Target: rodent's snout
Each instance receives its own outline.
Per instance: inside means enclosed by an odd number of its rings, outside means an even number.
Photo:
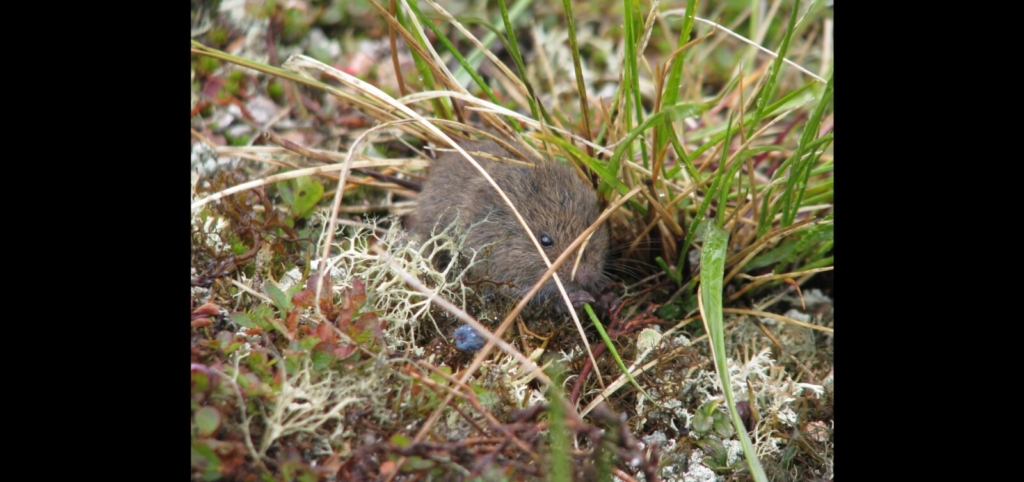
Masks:
[[[575,289],[589,291],[599,289],[603,276],[605,261],[598,246],[588,247],[598,252],[590,252],[586,248],[582,255],[578,252],[564,263],[559,272],[561,279]],[[598,241],[604,241],[603,237]]]
[[[592,265],[591,263],[581,262],[576,268],[575,273],[570,273],[570,281],[574,284],[584,287],[589,287],[595,285],[599,280],[601,276],[601,267]]]

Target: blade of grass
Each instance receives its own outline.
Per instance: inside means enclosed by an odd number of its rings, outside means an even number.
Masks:
[[[572,480],[571,473],[571,442],[566,422],[566,411],[567,401],[561,389],[563,381],[561,375],[565,370],[557,364],[546,370],[553,383],[548,386],[548,397],[551,401],[548,414],[549,431],[548,435],[550,447],[549,461],[550,465],[548,480],[553,481],[559,481]]]
[[[660,408],[664,408],[653,399],[636,381],[632,376],[614,347],[613,343],[594,312],[589,303],[585,303],[584,309],[594,325],[609,351],[619,367],[621,372],[631,383],[639,391],[653,404]]]
[[[414,61],[414,63],[423,81],[424,90],[436,90],[436,82],[430,64],[430,60],[421,56],[416,49],[410,49],[409,51]],[[404,28],[414,36],[415,41],[419,43],[424,49],[428,48],[428,42],[421,30],[417,29],[412,23],[407,16],[402,16],[399,20]],[[431,100],[434,105],[434,115],[450,121],[453,115],[450,105],[440,99]],[[402,0],[411,10],[416,4],[416,0]],[[426,22],[425,23],[432,24],[432,22]]]
[[[494,23],[499,25],[493,25],[490,27],[491,31],[480,40],[483,46],[488,47],[503,34],[506,23],[499,23],[500,19],[496,19]],[[513,5],[512,9],[508,11],[508,16],[512,19],[518,18],[534,3],[529,0],[521,0]],[[473,51],[467,58],[467,63],[475,69],[478,68],[485,54],[483,51]],[[455,72],[456,80],[462,85],[467,85],[470,78],[469,72],[461,69]]]
[[[707,228],[701,253],[701,280],[698,301],[705,329],[711,339],[712,354],[722,385],[734,429],[741,443],[751,473],[757,482],[767,482],[768,478],[755,455],[754,449],[743,423],[736,409],[729,375],[725,342],[722,305],[724,265],[727,257],[728,233],[709,220],[706,224]]]
[[[781,210],[783,214],[783,222],[787,221],[786,214],[793,214],[789,219],[789,225],[795,220],[795,216],[800,207],[800,202],[791,202],[793,196],[802,197],[807,180],[812,173],[817,174],[822,172],[821,168],[811,169],[824,150],[824,145],[815,157],[802,155],[809,150],[831,141],[833,136],[831,132],[815,140],[822,115],[826,106],[833,96],[833,75],[828,81],[817,106],[805,125],[797,148],[792,155],[783,162],[775,172],[773,181],[765,191],[763,199],[763,206],[757,232],[759,237],[766,232],[775,216]],[[774,193],[778,185],[777,181],[788,169],[789,175],[785,180],[786,186],[784,193],[780,198],[772,199]],[[801,187],[794,192],[797,183]],[[831,164],[826,168],[831,171]]]
[[[803,231],[798,239],[792,242],[783,244],[753,259],[742,268],[745,272],[774,264],[779,269],[794,259],[798,254],[812,246],[821,243],[831,241],[833,237],[833,225],[829,223],[821,223]]]
[[[816,162],[823,150],[811,151],[808,147],[817,136],[821,118],[827,105],[831,102],[833,94],[833,82],[834,76],[830,76],[818,104],[806,123],[797,148],[792,157],[798,160],[794,163],[794,167],[790,172],[790,179],[783,197],[783,213],[782,226],[790,225],[795,218],[797,210],[801,205],[804,192],[810,174],[811,168]],[[807,151],[819,153],[816,155],[803,156]]]
[[[623,0],[624,20],[624,59],[625,63],[623,88],[628,92],[625,98],[626,107],[624,113],[627,131],[632,131],[631,110],[635,115],[637,124],[641,126],[644,122],[642,105],[639,84],[639,69],[636,51],[640,41],[642,27],[641,22],[642,17],[638,0]],[[645,143],[640,143],[642,162],[643,168],[650,168]],[[633,150],[629,149],[631,156]],[[631,141],[627,143],[631,147]]]
[[[389,22],[388,28],[389,36],[389,43],[391,50],[391,55],[393,67],[398,85],[400,95],[404,96],[408,94],[404,81],[404,77],[400,68],[397,45],[397,37],[394,25]],[[393,18],[398,19],[401,13],[397,6],[397,0],[389,0],[389,13]]]
[[[683,243],[680,247],[680,252],[675,270],[681,281],[681,274],[686,258],[686,254],[695,235],[699,230],[697,227],[702,221],[711,201],[714,197],[714,193],[719,192],[727,182],[722,181],[726,178],[723,174],[726,170],[725,162],[727,158],[731,136],[725,138],[725,145],[722,150],[722,155],[714,178],[706,196],[701,203],[700,208],[696,211]],[[724,207],[724,198],[719,203],[719,214],[718,219],[720,223],[724,217],[722,211]],[[727,127],[725,134],[729,134],[732,130],[732,121],[733,117],[730,115]],[[734,165],[740,165],[740,162],[735,162]],[[701,269],[703,273],[703,263]]]
[[[781,71],[782,64],[791,40],[799,9],[800,0],[795,0],[793,9],[787,29],[781,45],[777,53],[767,80],[762,89],[761,94],[757,102],[758,107],[753,119],[755,127],[763,117],[764,111],[771,99],[775,94],[777,79]]]
[[[709,141],[701,146],[690,154],[691,158],[695,158],[721,141],[724,136],[723,131],[724,127],[721,123],[718,123],[705,129],[696,130],[688,134],[691,139],[698,139],[702,137],[710,137]],[[810,98],[803,100],[798,100],[797,97],[801,95],[816,84],[812,82],[804,85],[787,94],[782,98],[765,109],[765,115],[770,115],[780,110],[795,107],[814,99]],[[748,113],[744,116],[743,125],[744,130],[750,132],[754,130],[754,122],[753,113]],[[739,82],[737,77],[733,82]]]
[[[718,202],[718,212],[721,214],[716,218],[720,224],[726,219],[725,212],[726,205],[729,197],[731,184],[737,172],[743,165],[741,157],[737,156],[724,176]],[[725,141],[727,142],[722,152],[720,163],[724,164],[727,160],[729,152],[731,137]],[[727,130],[731,127],[733,118],[730,116],[727,122]]]
[[[507,37],[506,45],[510,48],[509,53],[512,57],[517,69],[520,79],[527,88],[529,94],[528,99],[530,106],[531,114],[534,119],[540,119],[542,115],[546,123],[553,124],[546,111],[538,100],[531,83],[528,81],[526,68],[519,50],[517,40],[511,22],[505,0],[499,0],[499,6]]]
[[[563,0],[563,5],[566,17],[566,23],[570,45],[570,50],[572,55],[574,66],[582,119],[584,126],[584,138],[591,142],[592,136],[589,115],[587,95],[585,84],[583,77],[576,35],[574,19],[571,4],[571,0]],[[593,157],[593,149],[587,146],[587,151],[589,156]]]
[[[437,38],[456,59],[465,72],[467,72],[481,89],[490,99],[493,103],[499,103],[499,101],[490,88],[482,78],[461,54],[444,34],[434,23],[430,18],[426,17],[415,2],[410,2],[409,5],[415,14],[421,21],[425,25],[433,31]]]
[[[620,142],[607,164],[607,170],[613,173],[617,173],[622,159],[634,139],[653,126],[701,114],[714,105],[717,101],[713,100],[705,103],[690,103],[664,107],[661,111],[649,117],[636,128],[631,130]]]
[[[685,50],[674,59],[664,86],[662,105],[675,105],[677,101],[680,88],[682,68],[687,53]],[[696,0],[687,0],[686,13],[684,17],[682,29],[678,41],[678,48],[682,48],[688,42],[694,21],[694,13],[696,4]],[[656,134],[656,152],[663,148],[665,144],[669,139],[665,131],[672,129],[672,125],[666,125],[658,128]]]
[[[605,163],[588,156],[573,144],[563,139],[551,137],[542,137],[546,140],[561,147],[582,161],[597,174],[605,182],[621,193],[628,192],[630,188],[619,180],[615,174],[615,172],[610,170]]]
[[[504,25],[500,23],[496,26],[476,17],[462,17],[456,18],[434,0],[424,0],[471,43],[475,48],[464,61],[460,60],[460,65],[453,77],[453,85],[468,87],[467,71],[481,85],[492,99],[494,98],[489,89],[482,84],[477,70],[481,62],[480,56],[487,57],[498,70],[514,84],[509,87],[524,96],[528,96],[528,89],[513,72],[489,50],[489,45],[496,39],[500,41],[507,51],[512,51],[502,34]],[[475,37],[463,24],[468,22],[477,24],[489,31],[484,42]],[[511,13],[514,18],[522,12],[524,7],[530,2],[521,2],[515,5]],[[512,117],[506,116],[507,124],[517,132],[523,132],[520,124],[513,121]],[[481,113],[485,124],[491,124],[486,120],[491,114]]]

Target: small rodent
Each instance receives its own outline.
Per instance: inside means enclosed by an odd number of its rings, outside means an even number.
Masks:
[[[444,152],[432,162],[420,196],[412,226],[422,241],[450,225],[458,217],[457,231],[467,235],[465,246],[477,250],[490,245],[478,254],[484,258],[467,273],[473,278],[496,283],[507,294],[520,298],[530,289],[547,269],[536,248],[508,206],[484,177],[458,152]],[[492,160],[477,153],[482,153],[501,158],[518,158],[493,141],[464,141],[459,144],[483,167],[506,194],[529,225],[552,263],[564,249],[599,217],[600,210],[595,192],[569,165],[557,162],[543,162],[531,156],[523,162]],[[575,257],[568,259],[557,271],[574,305],[593,299],[605,279],[604,271],[610,240],[609,228],[603,224],[594,233],[586,245],[573,280],[572,273]],[[558,294],[554,280],[550,278],[530,302],[540,304]]]

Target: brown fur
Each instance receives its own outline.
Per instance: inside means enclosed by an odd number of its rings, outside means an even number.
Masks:
[[[478,250],[491,243],[491,247],[482,253],[483,260],[468,273],[475,279],[512,284],[502,290],[518,298],[525,294],[547,269],[536,248],[505,202],[478,170],[457,152],[445,152],[433,162],[419,199],[419,205],[413,224],[415,231],[423,241],[452,223],[458,215],[458,231],[467,233],[466,246]],[[555,243],[544,250],[552,263],[571,242],[599,217],[600,211],[594,190],[567,164],[543,161],[532,158],[526,160],[535,167],[485,158],[473,153],[479,151],[496,157],[516,158],[493,141],[461,143],[504,191],[526,221],[539,242],[546,233]],[[595,295],[601,286],[610,237],[607,225],[601,225],[588,242],[574,281],[570,278],[575,257],[568,259],[557,272],[569,293],[584,291]],[[558,292],[551,278],[531,301],[542,303]]]

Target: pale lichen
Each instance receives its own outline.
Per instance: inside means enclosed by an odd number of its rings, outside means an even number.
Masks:
[[[465,309],[468,300],[474,296],[474,291],[463,282],[464,273],[476,262],[476,252],[463,247],[464,238],[456,234],[454,227],[450,226],[435,234],[432,238],[421,243],[402,230],[396,217],[391,223],[391,228],[381,237],[374,229],[342,227],[336,235],[335,247],[338,254],[327,260],[335,290],[340,294],[352,286],[355,279],[361,280],[365,285],[368,302],[385,327],[384,340],[389,350],[396,352],[409,351],[416,355],[423,355],[423,349],[415,344],[419,327],[427,320],[442,338],[447,338],[439,327],[432,304],[427,296],[407,285],[398,269],[422,281],[440,296]],[[443,250],[450,254],[449,262],[442,267],[435,261]],[[370,246],[383,246],[383,253],[372,251]],[[436,248],[428,249],[435,244]]]
[[[367,372],[344,374],[330,370],[314,370],[310,357],[302,357],[293,375],[285,377],[276,391],[268,412],[264,414],[265,429],[259,448],[260,456],[264,455],[273,442],[282,437],[298,433],[315,435],[325,423],[335,421],[339,427],[333,432],[338,436],[344,436],[344,410],[353,405],[371,403],[382,394],[379,377],[369,376]]]

